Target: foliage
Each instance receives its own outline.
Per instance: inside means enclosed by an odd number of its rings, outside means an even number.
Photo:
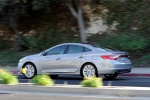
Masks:
[[[5,66],[17,66],[17,64],[19,60],[20,59],[25,56],[31,54],[29,53],[22,52],[10,51],[6,51],[4,52],[0,52],[0,65]]]
[[[142,57],[141,57],[139,61],[136,61],[136,66],[143,66],[144,64],[145,67],[149,67],[150,61],[150,54],[149,54],[147,55],[146,55]]]
[[[80,84],[85,87],[93,87],[97,88],[98,87],[102,87],[103,85],[103,83],[102,78],[90,77],[92,78],[85,78]]]
[[[38,75],[34,77],[33,76],[32,83],[33,83],[37,85],[47,86],[51,86],[54,85],[54,81],[50,78],[51,77],[46,74],[40,74],[42,75]]]
[[[124,35],[119,36],[118,40],[119,44],[120,47],[125,50],[136,51],[140,51],[145,49],[148,44],[147,43],[146,39],[141,36],[133,34],[129,34],[129,35],[124,34]]]
[[[18,79],[15,77],[17,76],[15,76],[11,73],[7,71],[0,70],[0,84],[5,84],[14,85],[18,84]]]
[[[116,21],[120,24],[117,27],[117,28],[120,33],[124,32],[128,32],[135,31],[138,33],[141,33],[143,35],[149,36],[148,35],[150,31],[149,29],[150,23],[150,10],[149,6],[150,4],[149,0],[102,0],[102,3],[109,9],[108,16],[107,15],[106,20],[107,24],[111,25],[114,21]]]
[[[27,36],[26,39],[27,42],[25,44],[30,50],[35,51],[44,50],[60,43],[66,42],[70,41],[68,42],[77,42],[79,41],[78,37],[71,36],[75,34],[73,31],[65,31],[64,33],[62,32],[63,33],[58,32],[51,28],[49,28],[46,32],[41,34],[39,33],[35,34],[31,36]]]
[[[148,40],[142,36],[138,34],[119,34],[117,35],[106,35],[102,37],[99,35],[100,36],[95,36],[91,37],[91,41],[93,42],[97,42],[102,45],[115,48],[122,50],[128,51],[132,51],[137,52],[135,51],[142,52],[142,50],[146,50],[144,49],[146,48],[148,44],[147,42]],[[101,38],[103,39],[100,39]]]
[[[6,47],[6,41],[5,41],[1,39],[0,40],[0,49],[5,49]]]

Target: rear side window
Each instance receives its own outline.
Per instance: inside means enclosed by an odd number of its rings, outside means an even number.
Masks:
[[[80,53],[84,52],[84,47],[76,45],[70,45],[68,49],[67,54],[76,53]]]
[[[84,47],[84,52],[88,52],[93,51],[91,49]]]

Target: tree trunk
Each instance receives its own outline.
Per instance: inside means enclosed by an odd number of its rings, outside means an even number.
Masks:
[[[84,21],[83,18],[82,5],[82,0],[80,0],[80,3],[78,5],[78,12],[77,17],[78,23],[80,34],[81,40],[83,43],[87,43],[87,37],[85,31]]]
[[[86,43],[87,43],[87,37],[84,31],[85,31],[85,29],[83,17],[82,6],[83,0],[77,0],[80,2],[76,2],[76,5],[78,9],[77,10],[77,11],[74,10],[76,9],[72,6],[73,5],[68,3],[67,5],[73,16],[77,19],[79,30],[81,41],[81,42]]]

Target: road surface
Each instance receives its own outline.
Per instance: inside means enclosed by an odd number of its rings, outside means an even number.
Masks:
[[[132,76],[118,76],[116,79],[110,80],[103,78],[103,82],[104,86],[131,86],[146,87],[150,87],[150,77],[142,77],[136,76],[138,77]],[[79,85],[80,83],[80,82],[84,79],[79,76],[60,76],[56,78],[53,78],[53,79],[55,82],[55,84],[66,84],[75,85]],[[20,75],[18,77],[20,83],[31,83],[32,80],[30,79],[26,79],[24,76]]]

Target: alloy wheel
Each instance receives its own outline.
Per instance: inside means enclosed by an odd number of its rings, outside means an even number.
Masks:
[[[25,77],[28,78],[32,78],[36,73],[36,69],[34,65],[30,63],[28,63],[24,65],[24,69],[25,67],[27,69],[25,73],[24,74]]]
[[[82,72],[82,76],[85,77],[92,77],[97,76],[97,74],[95,66],[91,64],[87,64],[83,66]]]

